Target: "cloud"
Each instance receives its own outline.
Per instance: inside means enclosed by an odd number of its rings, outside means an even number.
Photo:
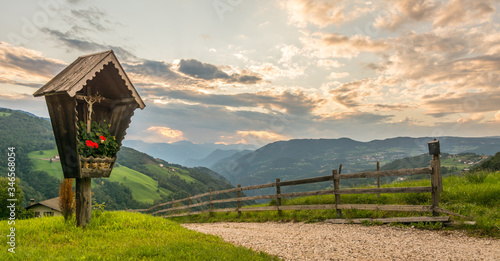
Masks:
[[[262,108],[269,113],[276,112],[280,112],[295,115],[309,115],[316,107],[321,105],[324,99],[308,95],[306,93],[299,91],[294,92],[288,91],[276,92],[268,91],[252,93],[226,94],[217,94],[198,92],[191,90],[176,90],[168,88],[155,88],[146,90],[150,96],[154,96],[174,102],[184,101],[188,104],[200,104],[225,107],[248,108]]]
[[[184,140],[186,140],[183,135],[184,135],[182,131],[169,128],[170,127],[158,126],[152,126],[148,128],[147,129],[148,135],[142,138],[144,141],[152,143],[172,143]]]
[[[19,82],[26,86],[35,86],[38,84],[43,84],[52,78],[56,74],[62,70],[67,65],[62,61],[45,57],[42,53],[29,49],[21,47],[16,47],[4,42],[0,42],[0,68],[2,69],[0,72],[0,79],[6,83],[14,83]]]
[[[409,23],[423,21],[431,19],[435,14],[440,5],[437,1],[421,0],[396,0],[388,2],[388,6],[387,6],[389,14],[383,13],[377,17],[373,25],[378,28],[382,28],[394,31],[400,28],[404,25]]]
[[[204,63],[194,59],[187,59],[189,60],[180,59],[178,71],[184,74],[195,78],[207,80],[216,80],[218,79],[223,80],[228,83],[253,84],[259,83],[263,79],[257,75],[249,74],[242,74],[234,73],[230,75],[214,65],[206,63]]]
[[[309,23],[322,28],[332,24],[340,25],[344,20],[344,6],[339,3],[343,1],[320,0],[318,1],[312,0],[288,0],[284,1],[279,1],[280,7],[287,11],[289,24],[302,28],[306,27]]]
[[[273,142],[283,140],[288,140],[292,138],[290,136],[282,135],[274,132],[268,131],[262,131],[250,130],[244,131],[238,130],[234,135],[230,136],[221,136],[219,141],[215,143],[220,144],[251,144],[264,145]]]
[[[427,114],[437,117],[441,117],[447,115],[457,113],[473,113],[492,112],[500,110],[500,91],[496,90],[495,91],[476,93],[466,93],[451,95],[442,95],[437,98],[424,101],[423,104],[428,110]]]
[[[350,74],[347,72],[338,72],[340,73],[335,72],[331,72],[329,76],[328,75],[328,79],[338,79],[348,77]]]
[[[372,106],[368,103],[366,103],[366,98],[376,95],[379,91],[381,86],[380,86],[370,79],[364,79],[362,80],[354,81],[342,84],[329,91],[333,100],[342,105],[348,109],[353,109],[357,107],[364,106]]]
[[[465,118],[461,118],[456,121],[460,124],[475,124],[480,123],[483,119],[484,121],[485,116],[481,113],[474,113],[470,115],[470,117]]]
[[[162,61],[146,60],[142,60],[141,62],[135,63],[124,63],[123,65],[128,74],[129,73],[139,75],[143,77],[150,77],[158,80],[163,80],[167,81],[180,78],[181,76],[171,70],[172,64],[166,63]]]
[[[318,67],[331,68],[338,68],[344,66],[344,64],[343,64],[338,61],[334,60],[320,59],[321,60],[317,60],[317,65]]]
[[[453,25],[462,26],[466,23],[479,23],[484,21],[488,19],[496,10],[493,1],[489,0],[476,0],[472,1],[460,0],[450,0],[444,7],[440,9],[436,16],[434,20],[433,25],[437,27],[443,27]]]
[[[72,27],[77,31],[75,32],[90,31],[90,30],[97,31],[106,32],[111,30],[110,26],[115,24],[105,17],[108,15],[103,11],[95,6],[91,6],[86,9],[82,9],[78,10],[76,9],[70,10],[71,15],[65,17],[71,24],[80,25],[77,27]]]
[[[349,37],[341,34],[333,33],[316,32],[312,34],[306,34],[300,38],[301,41],[304,46],[304,50],[307,51],[308,55],[314,57],[322,59],[335,57],[350,58],[356,57],[362,52],[382,53],[382,52],[387,50],[392,46],[384,40],[374,40],[367,36],[357,35]]]
[[[136,61],[140,59],[137,56],[122,47],[114,45],[103,44],[91,41],[86,38],[81,38],[83,37],[73,35],[70,31],[64,33],[60,31],[51,29],[43,29],[43,31],[51,35],[52,39],[60,43],[61,43],[69,49],[69,51],[77,50],[86,53],[95,52],[99,52],[107,50],[113,50],[121,60],[128,61]]]

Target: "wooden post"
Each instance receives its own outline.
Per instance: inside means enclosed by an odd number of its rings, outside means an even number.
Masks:
[[[442,174],[441,171],[440,155],[437,155],[432,157],[435,158],[437,167],[438,177],[438,183],[439,181],[438,189],[439,193],[443,192]]]
[[[160,212],[161,210],[161,206],[159,202],[158,204],[158,216],[162,215],[161,214]]]
[[[340,205],[340,194],[338,194],[339,188],[339,179],[335,177],[337,174],[337,170],[332,170],[332,172],[334,183],[335,202],[337,217],[340,218],[342,217],[342,213],[341,209],[338,209],[338,205]],[[341,164],[339,169],[340,170],[341,170]],[[340,173],[340,171],[338,172]]]
[[[238,184],[238,199],[237,204],[238,216],[242,215],[241,214],[241,210],[240,212],[241,206],[241,194],[242,196],[241,184]]]
[[[377,180],[377,188],[380,189],[380,178],[378,175]],[[377,161],[377,170],[376,170],[377,172],[380,171],[380,163],[381,162]],[[380,193],[377,193],[377,197],[380,198]]]
[[[280,195],[281,195],[280,180],[279,178],[276,178],[276,197],[277,205],[278,215],[280,216],[282,215],[282,211],[280,209],[280,205],[281,207],[282,201]]]
[[[91,217],[91,178],[76,178],[76,216],[77,226],[85,228],[90,221]]]
[[[213,198],[213,189],[210,189],[210,202],[209,200],[210,204],[210,216],[214,215],[213,214],[213,202],[212,204]]]
[[[172,208],[174,208],[174,200],[172,197]],[[174,214],[175,211],[173,210],[171,210],[171,214]]]
[[[432,171],[431,175],[431,179],[432,197],[433,216],[439,216],[439,212],[435,211],[437,210],[435,209],[439,207],[439,202],[440,184],[441,174],[440,167],[441,169],[440,160],[440,156],[439,154],[437,155],[433,155],[433,158],[431,162]]]
[[[189,195],[188,199],[189,197],[188,206],[188,211],[190,215],[191,213],[191,208],[192,202],[191,195]]]

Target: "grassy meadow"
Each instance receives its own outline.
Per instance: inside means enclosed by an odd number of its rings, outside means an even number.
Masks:
[[[488,236],[500,238],[500,172],[478,171],[455,176],[443,177],[443,192],[440,196],[440,207],[471,218],[478,223],[474,226],[464,225],[446,229],[465,229],[470,235],[479,236]],[[169,219],[179,222],[216,222],[220,221],[233,222],[264,222],[273,221],[296,222],[317,222],[337,218],[335,210],[293,210],[289,211],[281,211],[281,215],[276,211],[250,212],[242,212],[240,216],[236,212],[203,214],[186,217],[177,217]],[[351,194],[341,195],[341,204],[382,204],[405,205],[431,205],[431,193],[402,193],[400,194],[381,194],[380,198],[373,194]],[[343,218],[383,218],[430,215],[432,213],[352,210],[342,210]],[[335,204],[335,195],[325,195],[323,196],[312,196],[286,199],[282,200],[282,205],[302,205],[325,204]],[[381,186],[383,187],[401,187],[430,186],[430,180],[405,181]],[[275,205],[277,201],[273,201],[258,206],[264,206]],[[452,216],[453,221],[467,221],[456,216]],[[433,225],[429,224],[430,229],[440,228],[442,224]],[[368,186],[364,188],[370,188],[375,186]]]
[[[279,260],[278,258],[261,252],[257,252],[241,247],[237,247],[223,241],[219,237],[203,234],[186,229],[174,222],[164,219],[136,213],[120,212],[94,212],[91,223],[84,229],[76,227],[74,218],[65,224],[63,217],[50,217],[16,221],[15,227],[16,235],[16,244],[15,253],[8,253],[6,241],[0,244],[1,260],[7,260],[164,260]],[[0,221],[0,231],[7,233],[10,227],[6,221]]]

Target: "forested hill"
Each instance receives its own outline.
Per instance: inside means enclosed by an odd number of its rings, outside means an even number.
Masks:
[[[492,171],[500,171],[500,152],[499,152],[495,154],[495,155],[484,162],[478,165],[475,169],[489,170]]]
[[[172,164],[127,147],[122,147],[114,170],[109,179],[93,179],[93,187],[94,197],[99,203],[106,202],[106,209],[143,208],[154,202],[165,201],[190,195],[207,192],[211,189],[217,190],[233,188],[226,179],[206,168],[188,168],[183,166]],[[57,152],[50,121],[23,112],[0,108],[0,141],[6,154],[8,147],[15,147],[16,155],[17,176],[20,180],[19,184],[24,193],[24,206],[26,206],[31,198],[39,201],[58,196],[58,187],[62,174],[60,162],[53,160]],[[0,157],[0,176],[6,176],[7,170],[7,157]]]

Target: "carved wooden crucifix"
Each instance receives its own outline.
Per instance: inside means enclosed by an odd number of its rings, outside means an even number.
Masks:
[[[90,133],[91,129],[91,122],[93,110],[93,104],[102,100],[104,98],[97,93],[93,96],[83,96],[84,99],[87,103],[88,112],[87,123],[87,132]]]

